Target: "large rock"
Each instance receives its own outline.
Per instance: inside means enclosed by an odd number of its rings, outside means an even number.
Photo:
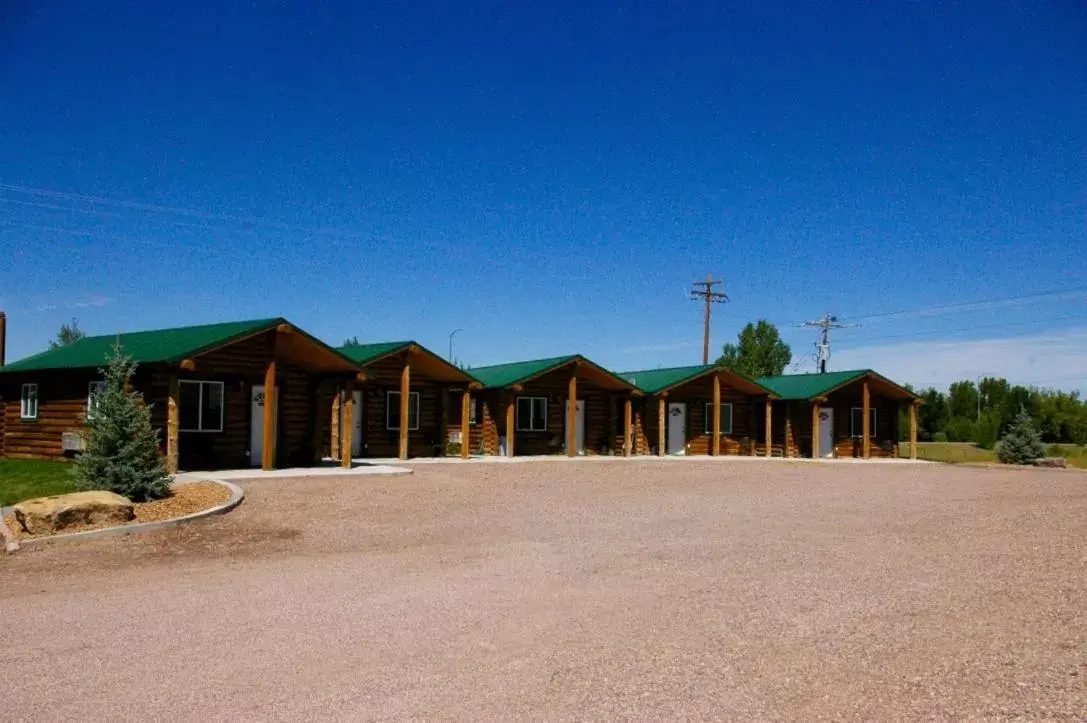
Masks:
[[[1043,458],[1040,458],[1035,461],[1035,465],[1042,467],[1065,468],[1067,467],[1067,462],[1065,458],[1057,457],[1047,457]]]
[[[89,491],[27,500],[15,505],[13,509],[15,517],[24,530],[33,535],[55,533],[69,528],[90,525],[114,525],[129,522],[134,518],[133,503],[123,496],[108,491]]]

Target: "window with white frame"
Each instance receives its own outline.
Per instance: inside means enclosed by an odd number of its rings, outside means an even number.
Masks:
[[[88,384],[88,393],[86,411],[86,417],[88,420],[93,419],[97,410],[100,398],[106,391],[106,381],[93,381]]]
[[[224,383],[215,381],[181,380],[179,386],[179,432],[222,432],[224,419]]]
[[[851,436],[856,437],[863,437],[863,407],[853,407],[851,410]],[[869,410],[869,438],[875,438],[877,435],[876,429],[877,425],[877,409],[870,407]]]
[[[401,393],[397,391],[388,391],[386,397],[386,429],[391,430],[400,430],[400,409]],[[414,431],[420,429],[420,392],[409,392],[408,419],[408,431]]]
[[[516,413],[516,431],[547,431],[547,399],[543,397],[518,397]]]
[[[720,433],[727,435],[732,433],[733,411],[731,403],[722,403],[720,406]],[[705,403],[704,416],[704,433],[709,434],[713,434],[713,403]]]
[[[37,420],[39,411],[38,383],[27,383],[22,385],[21,390],[21,396],[20,413],[21,419],[28,420]]]

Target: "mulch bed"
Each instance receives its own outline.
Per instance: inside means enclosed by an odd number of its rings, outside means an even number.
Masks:
[[[210,508],[226,502],[230,496],[230,492],[225,486],[211,482],[194,482],[172,488],[170,496],[160,500],[134,504],[134,519],[125,524],[136,524],[173,519]],[[9,529],[18,539],[28,539],[34,537],[45,537],[51,535],[31,535],[23,529],[12,514],[3,520]],[[86,525],[65,529],[55,534],[65,534],[109,527],[111,525]]]

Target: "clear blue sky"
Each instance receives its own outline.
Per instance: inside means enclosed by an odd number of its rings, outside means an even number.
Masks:
[[[702,312],[682,291],[709,272],[724,278],[732,303],[715,308],[714,347],[733,337],[743,323],[764,316],[782,326],[798,357],[809,355],[814,334],[788,326],[828,310],[854,319],[892,311],[1087,287],[1087,11],[1080,2],[826,3],[631,3],[414,2],[322,3],[87,3],[17,0],[0,8],[0,303],[9,313],[9,359],[35,352],[72,315],[91,334],[280,314],[336,344],[350,334],[368,340],[414,338],[444,354],[448,332],[461,326],[456,355],[473,365],[579,351],[619,369],[698,362]],[[836,363],[877,364],[902,380],[924,383],[948,373],[1008,373],[1022,380],[1076,387],[1087,370],[1087,294],[877,319],[842,334]],[[961,345],[1003,343],[1016,336],[1023,368],[1000,366],[1004,352]],[[930,344],[950,340],[963,357],[929,369]],[[1060,351],[1039,351],[1047,339],[1060,339]]]

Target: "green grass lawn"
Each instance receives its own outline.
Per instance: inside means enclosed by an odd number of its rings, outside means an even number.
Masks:
[[[918,442],[918,458],[943,462],[997,462],[995,451],[980,448],[972,443],[950,442]],[[1087,447],[1072,445],[1046,445],[1046,455],[1057,457],[1064,457],[1070,466],[1087,469]],[[909,450],[908,441],[900,444],[900,456],[908,458]]]
[[[11,505],[23,500],[38,497],[67,493],[76,491],[71,472],[71,465],[67,463],[42,460],[18,460],[0,459],[0,506]]]
[[[917,457],[921,459],[944,462],[996,462],[996,457],[993,451],[980,448],[973,443],[939,442],[918,442]],[[909,457],[909,442],[902,442],[900,446],[900,456]]]

